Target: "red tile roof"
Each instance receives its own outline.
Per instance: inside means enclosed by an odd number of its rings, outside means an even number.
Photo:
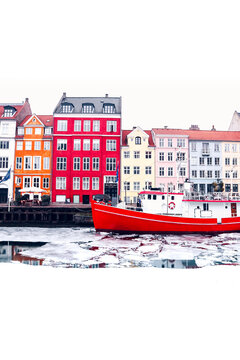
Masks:
[[[26,116],[22,122],[21,122],[19,126],[23,126],[29,119],[35,115],[39,120],[43,122],[42,123],[46,126],[53,126],[53,115],[36,115],[34,113],[34,115],[30,115]]]
[[[240,132],[236,131],[224,131],[202,130],[195,130],[173,129],[165,129],[153,128],[153,132],[157,135],[185,135],[189,137],[189,140],[201,140],[212,141],[240,141]]]
[[[24,103],[22,104],[8,104],[0,105],[0,118],[5,119],[12,119],[16,118],[16,117],[22,108],[23,108],[24,104]],[[15,108],[16,109],[16,113],[15,111],[14,116],[10,117],[2,117],[4,113],[4,107],[6,106],[10,106]]]
[[[127,135],[133,131],[133,129],[131,130],[122,130],[122,146],[127,146]],[[142,130],[149,135],[148,141],[148,145],[151,146],[155,146],[152,138],[152,134],[151,130]]]

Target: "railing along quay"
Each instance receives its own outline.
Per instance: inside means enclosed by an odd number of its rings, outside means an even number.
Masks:
[[[71,204],[58,204],[54,203],[49,205],[40,205],[42,206],[34,205],[28,205],[30,206],[22,205],[16,205],[0,204],[0,226],[31,226],[48,227],[52,226],[57,227],[80,226],[93,226],[92,214],[91,209],[91,205]]]

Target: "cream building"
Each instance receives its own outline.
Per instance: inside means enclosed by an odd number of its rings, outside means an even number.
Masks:
[[[228,141],[223,141],[222,144],[222,180],[224,184],[224,191],[227,192],[240,193],[240,137],[238,132],[229,133],[229,137]]]
[[[150,189],[155,186],[155,146],[153,142],[151,131],[148,130],[144,131],[140,127],[136,127],[131,130],[122,130],[122,137],[121,160],[121,188],[120,199],[129,203],[136,203],[139,191]]]

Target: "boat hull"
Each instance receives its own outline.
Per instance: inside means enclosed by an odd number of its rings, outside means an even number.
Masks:
[[[123,233],[155,234],[166,233],[200,233],[211,234],[229,232],[240,232],[240,217],[223,218],[220,224],[216,218],[193,218],[174,216],[162,215],[145,213],[131,210],[118,208],[92,201],[92,213],[94,225],[96,231]]]

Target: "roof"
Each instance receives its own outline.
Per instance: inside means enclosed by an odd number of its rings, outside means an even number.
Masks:
[[[24,102],[20,104],[19,103],[13,104],[0,104],[0,118],[3,119],[15,119],[16,117],[19,113],[23,107],[24,106]],[[16,109],[16,111],[12,117],[3,117],[4,112],[4,108],[6,107],[12,107]]]
[[[122,146],[126,146],[128,145],[127,142],[127,135],[133,131],[133,129],[131,130],[122,130]],[[148,141],[148,145],[151,146],[155,146],[152,138],[152,134],[151,130],[142,130],[149,135]]]
[[[24,118],[23,121],[17,126],[24,126],[24,125],[31,117],[36,116],[45,126],[49,126],[52,127],[53,125],[53,115],[40,115],[32,114],[34,115],[29,115]]]
[[[227,131],[199,130],[195,130],[173,129],[165,129],[153,128],[153,132],[157,135],[184,135],[188,136],[189,140],[196,140],[217,141],[240,141],[240,132],[236,131]]]
[[[61,108],[61,104],[64,103],[69,103],[73,105],[74,107],[73,112],[72,110],[71,114],[77,113],[75,114],[81,114],[82,112],[82,105],[85,104],[93,104],[94,106],[94,114],[102,114],[103,112],[103,104],[111,104],[115,105],[115,114],[121,114],[121,97],[107,97],[109,96],[101,97],[69,97],[65,96],[65,92],[63,96],[56,107],[54,111],[54,113],[62,113]],[[111,116],[113,114],[107,114]]]

